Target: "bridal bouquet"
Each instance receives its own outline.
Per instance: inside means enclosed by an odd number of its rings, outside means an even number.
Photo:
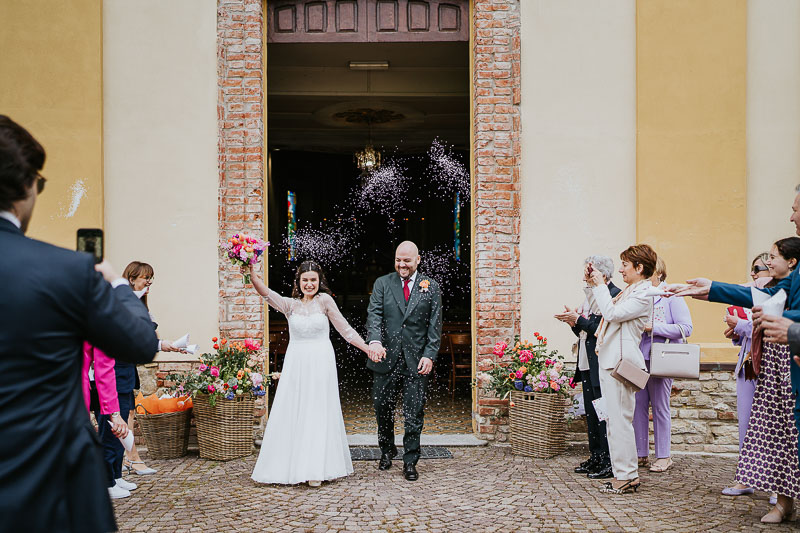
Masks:
[[[241,395],[250,394],[257,396],[264,396],[271,381],[271,376],[262,374],[264,355],[259,344],[248,339],[243,342],[229,342],[224,338],[213,337],[215,353],[204,353],[201,357],[201,363],[196,371],[185,373],[166,375],[165,380],[175,383],[169,390],[183,394],[187,393],[195,397],[199,394],[209,394],[209,405],[214,406],[218,397],[232,400]]]
[[[257,238],[244,234],[235,234],[219,246],[226,254],[232,264],[238,267],[245,267],[257,264],[265,250],[269,246],[269,242],[265,242]],[[248,284],[251,282],[249,274],[244,274],[244,283]]]
[[[495,345],[493,352],[500,360],[484,359],[481,366],[489,369],[478,373],[477,383],[494,391],[499,398],[506,398],[512,391],[539,392],[553,394],[569,397],[568,386],[573,372],[565,369],[563,359],[556,351],[547,349],[547,338],[536,332],[534,336],[536,341],[521,341],[516,337],[513,347],[504,342],[500,342]]]

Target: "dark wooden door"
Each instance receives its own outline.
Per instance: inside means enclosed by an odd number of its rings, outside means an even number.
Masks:
[[[413,42],[436,41],[467,41],[469,37],[469,0],[277,0],[267,2],[268,14],[268,43],[358,42]]]

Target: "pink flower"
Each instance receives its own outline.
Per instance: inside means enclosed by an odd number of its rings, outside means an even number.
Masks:
[[[200,372],[205,372],[203,371],[207,370],[208,366],[204,364],[200,364],[198,369],[199,369]]]
[[[551,381],[549,384],[551,388],[555,391],[557,391],[560,389],[560,385],[556,382],[555,381]]]
[[[263,381],[263,376],[259,373],[254,373],[250,376],[254,387],[258,387]]]
[[[516,372],[516,376],[519,380],[520,379],[524,376],[524,374],[521,369]]]
[[[493,354],[499,356],[505,355],[504,354],[506,347],[507,349],[507,344],[504,342],[500,342],[495,345],[495,346],[493,350]]]
[[[207,388],[209,394],[214,393],[216,389],[215,389],[214,385],[209,384]]]
[[[219,370],[217,367],[213,367],[213,365],[210,369],[210,372],[213,377],[219,377]]]

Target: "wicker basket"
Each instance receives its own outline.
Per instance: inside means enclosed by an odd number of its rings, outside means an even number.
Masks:
[[[197,431],[199,454],[201,458],[224,461],[235,459],[251,455],[254,449],[254,434],[253,430],[254,412],[254,398],[249,395],[244,395],[233,400],[217,398],[215,407],[209,406],[209,396],[205,394],[198,394],[194,399],[194,409]]]
[[[149,458],[156,459],[172,459],[181,457],[187,453],[190,429],[191,408],[187,410],[160,414],[136,414],[136,418],[146,443]]]
[[[512,454],[541,458],[549,458],[563,452],[566,447],[566,421],[565,417],[567,404],[565,398],[557,394],[518,392],[511,392],[510,419],[510,438]]]

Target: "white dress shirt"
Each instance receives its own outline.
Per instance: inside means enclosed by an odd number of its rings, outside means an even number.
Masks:
[[[19,229],[21,229],[21,222],[14,214],[9,211],[0,211],[0,217],[9,221],[13,224]]]

